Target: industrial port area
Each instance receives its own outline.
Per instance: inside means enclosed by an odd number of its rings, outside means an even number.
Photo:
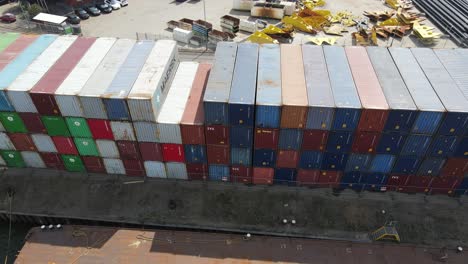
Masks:
[[[21,0],[0,2],[0,261],[7,263],[321,263],[468,263],[468,48],[468,3],[464,0],[298,0],[294,1],[236,0],[191,0],[159,1],[137,0]]]

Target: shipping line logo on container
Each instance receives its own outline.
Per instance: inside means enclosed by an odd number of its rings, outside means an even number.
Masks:
[[[171,75],[174,68],[174,66],[176,62],[175,53],[173,57],[166,73],[163,78],[161,86],[161,92],[164,93],[167,83],[170,78]]]

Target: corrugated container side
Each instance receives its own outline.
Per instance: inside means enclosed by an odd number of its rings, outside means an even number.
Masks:
[[[252,127],[242,126],[231,126],[230,129],[230,143],[231,147],[245,147],[249,148],[252,147],[253,143],[253,129]]]
[[[254,150],[253,161],[253,165],[257,167],[275,167],[276,159],[276,152],[275,150],[263,149],[256,149]]]
[[[238,182],[247,184],[251,184],[252,182],[252,176],[253,170],[251,167],[241,166],[231,166],[230,171],[231,181],[234,182]]]
[[[205,127],[202,125],[182,125],[181,123],[180,127],[181,135],[183,144],[192,144],[205,145]]]
[[[10,133],[9,135],[10,139],[15,147],[16,150],[23,151],[37,151],[36,147],[34,143],[29,134],[17,133]]]
[[[146,172],[146,176],[149,177],[163,178],[167,178],[165,165],[163,162],[155,161],[146,161],[145,160],[144,165]]]
[[[437,134],[448,135],[457,135],[462,136],[467,134],[468,132],[468,110],[464,111],[466,112],[447,112],[437,132]],[[466,104],[468,105],[468,100],[466,100]]]
[[[410,134],[407,139],[400,154],[403,155],[413,155],[421,157],[424,156],[431,143],[432,139],[431,136],[425,135],[418,135]]]
[[[57,150],[53,142],[51,137],[47,135],[43,134],[31,134],[31,137],[34,143],[34,144],[39,152],[48,152],[55,153],[58,151]]]
[[[254,142],[255,148],[259,149],[263,148],[268,149],[276,149],[278,145],[279,137],[279,129],[256,128],[255,131]]]
[[[168,162],[166,161],[179,162],[184,162],[185,160],[185,154],[183,145],[177,144],[170,144],[164,143],[166,144],[162,144],[162,147],[163,161]]]
[[[392,170],[392,173],[397,174],[403,174],[407,175],[416,174],[418,167],[419,169],[419,165],[421,162],[421,158],[414,156],[399,156],[396,161],[394,166]]]
[[[364,173],[362,178],[361,180],[363,183],[363,187],[365,190],[376,191],[386,191],[386,187],[385,187],[387,183],[388,177],[386,174],[382,173]]]
[[[167,143],[182,144],[182,138],[181,134],[180,125],[179,124],[159,123],[157,125],[157,133],[159,136],[159,142],[163,143]]]
[[[303,151],[301,154],[300,160],[299,167],[303,169],[320,169],[322,161],[322,153],[317,151]]]
[[[345,172],[356,171],[356,172],[367,171],[369,165],[372,159],[371,155],[361,154],[351,153],[349,157],[346,165]]]
[[[204,96],[205,120],[205,124],[218,124],[227,125],[229,121],[228,118],[228,103],[234,69],[237,50],[237,43],[227,42],[219,42],[215,54],[213,65],[214,65],[211,71]]]
[[[363,179],[363,173],[356,171],[353,171],[349,172],[345,172],[342,177],[340,181],[340,187],[343,188],[350,188],[359,191],[361,191],[363,187],[362,181]]]
[[[151,142],[139,142],[139,147],[142,159],[146,161],[163,161],[162,149],[160,144]]]
[[[5,33],[2,33],[0,36],[1,36],[0,41],[0,52],[7,48],[10,45],[18,38],[21,36],[19,33],[9,32]]]
[[[103,158],[103,162],[106,169],[107,174],[117,174],[124,175],[125,173],[125,169],[122,160],[118,159]]]
[[[78,152],[76,148],[72,137],[53,136],[52,139],[56,148],[59,154],[60,153],[61,154],[78,155]]]
[[[255,126],[265,128],[279,128],[280,126],[281,110],[281,106],[275,106],[259,105],[257,104],[255,112],[256,112],[255,122]]]
[[[334,119],[333,124],[331,130],[336,130],[353,131],[358,127],[358,123],[360,119],[361,111],[360,109],[342,108],[337,107],[335,111]]]
[[[0,71],[1,71],[10,63],[15,60],[18,55],[23,51],[32,43],[36,40],[37,36],[35,35],[20,35],[13,43],[3,50],[0,54]]]
[[[65,168],[62,160],[60,154],[54,153],[40,153],[41,157],[43,160],[47,168],[55,169],[60,170],[64,170]]]
[[[5,132],[6,130],[1,122],[0,123],[0,132]]]
[[[40,115],[36,113],[18,113],[18,114],[23,121],[26,128],[30,133],[46,133],[46,130],[42,122]]]
[[[129,122],[111,121],[110,124],[114,137],[115,140],[124,140],[135,141],[136,139],[133,128],[132,123]]]
[[[139,151],[137,142],[131,141],[117,141],[116,143],[119,151],[120,157],[124,160],[139,160],[140,158],[140,151]]]
[[[307,117],[308,100],[307,99],[307,89],[306,85],[302,55],[302,51],[300,45],[280,45],[281,53],[281,71],[282,103],[281,128],[305,128]]]
[[[102,158],[98,157],[82,157],[83,161],[84,164],[87,171],[93,173],[106,173],[106,171]]]
[[[230,181],[230,171],[229,166],[219,165],[209,165],[209,180],[214,181]]]
[[[302,49],[307,90],[309,108],[307,117],[306,129],[315,129],[330,130],[333,119],[335,105],[327,67],[322,47],[307,45],[303,45]]]
[[[209,145],[229,145],[229,128],[225,126],[219,125],[212,125],[208,126],[208,124],[205,128],[205,132],[206,144]]]
[[[468,158],[468,137],[463,137],[460,142],[458,148],[455,153],[454,156],[457,157],[463,157]]]
[[[188,163],[205,163],[207,162],[205,146],[199,145],[184,145],[185,155],[185,162]]]
[[[381,173],[389,173],[391,170],[395,161],[396,157],[393,155],[381,154],[377,154],[379,155],[375,155],[370,165],[369,170],[370,172]]]
[[[452,156],[455,152],[458,147],[459,141],[460,143],[459,137],[455,136],[436,136],[433,140],[431,145],[429,149],[427,155],[434,157],[445,157]]]
[[[387,154],[398,155],[403,147],[407,137],[407,135],[405,134],[396,133],[392,132],[388,132],[390,133],[382,133],[378,144],[376,149],[376,153],[379,154]]]
[[[145,175],[145,170],[143,162],[139,160],[123,160],[123,162],[126,173],[127,176],[131,176],[144,177]]]
[[[460,183],[454,191],[454,194],[457,195],[466,195],[468,190],[468,176],[467,178],[463,178]]]
[[[468,98],[468,78],[465,71],[466,63],[466,59],[468,56],[462,51],[465,49],[436,49],[434,51],[449,73],[450,75],[464,95],[467,100]]]
[[[273,183],[274,173],[275,172],[273,168],[255,168],[254,166],[253,171],[253,175],[252,180],[253,184],[262,184],[269,185]]]
[[[23,151],[22,150],[21,155],[26,165],[26,167],[35,168],[46,168],[46,166],[39,153],[32,151]]]
[[[251,165],[252,153],[252,149],[250,148],[242,148],[232,147],[231,150],[231,156],[230,154],[231,161],[230,165],[240,165],[249,166]]]
[[[87,119],[87,122],[91,132],[94,139],[105,139],[114,140],[114,137],[112,129],[111,124],[108,120],[94,119]]]
[[[295,129],[281,129],[280,132],[278,148],[282,150],[299,150],[302,144],[303,130]]]
[[[74,138],[74,141],[80,155],[83,156],[100,156],[100,154],[97,148],[94,140],[89,138]]]
[[[298,185],[302,186],[317,187],[317,185],[321,172],[318,170],[313,170],[299,169],[297,175],[296,179]]]
[[[440,174],[440,176],[444,177],[453,176],[461,177],[468,176],[468,159],[458,158],[448,158]]]
[[[208,163],[215,164],[229,164],[230,162],[230,150],[228,146],[218,145],[207,145],[206,149],[207,151],[207,155]]]
[[[6,163],[8,167],[14,167],[21,168],[26,166],[26,165],[19,151],[11,150],[0,150],[0,153],[2,157]]]
[[[188,174],[188,178],[191,180],[206,180],[208,177],[208,165],[206,164],[186,164],[186,166]]]
[[[154,46],[146,61],[128,96],[127,101],[132,120],[137,121],[141,121],[156,122],[159,113],[169,90],[169,84],[177,67],[179,60],[176,42],[171,40],[158,40]]]
[[[422,176],[410,175],[404,186],[400,188],[401,193],[402,192],[411,193],[426,193],[429,191],[429,187],[431,183],[435,177],[426,176]]]
[[[79,93],[80,101],[83,107],[84,116],[88,118],[107,119],[107,115],[105,107],[100,96],[109,86],[127,57],[135,43],[135,40],[125,39],[118,39],[115,43],[106,56],[101,62],[95,71],[86,83]]]
[[[292,185],[290,186],[296,185],[297,170],[296,169],[284,168],[276,168],[275,171],[274,179],[273,183],[275,184],[288,185]]]
[[[167,162],[166,165],[167,178],[187,180],[188,178],[186,166],[184,163],[171,162]]]
[[[393,174],[389,175],[386,186],[388,191],[401,191],[403,186],[406,185],[407,181],[409,180],[409,176],[407,175],[396,175]]]
[[[24,133],[29,132],[28,131],[23,121],[19,115],[17,114],[19,113],[11,112],[0,112],[0,120],[3,125],[3,126],[7,132],[13,133],[17,132],[22,133]]]
[[[458,177],[434,177],[433,181],[431,182],[430,189],[430,193],[433,194],[452,194],[458,187],[462,181],[462,179]]]
[[[328,137],[328,141],[326,149],[327,152],[338,153],[347,153],[351,151],[351,147],[353,142],[353,138],[354,136],[352,132],[340,131],[331,131]]]
[[[344,170],[349,154],[340,154],[334,153],[324,152],[322,162],[322,167],[321,165],[322,170],[335,170],[340,171]]]
[[[396,132],[407,133],[411,130],[418,115],[417,111],[403,110],[390,110],[384,130],[386,132]]]
[[[92,136],[91,132],[85,119],[84,118],[76,117],[66,117],[65,120],[67,124],[68,128],[70,132],[73,137],[82,137],[91,138]]]
[[[422,162],[417,173],[418,176],[438,176],[446,160],[445,158],[427,158],[422,161]]]
[[[158,131],[158,127],[157,124],[148,122],[133,122],[133,126],[136,134],[137,140],[140,142],[160,142],[160,137],[159,139],[160,131]]]
[[[41,118],[44,125],[47,131],[48,135],[53,136],[71,136],[70,131],[69,133],[68,127],[63,117],[53,116],[42,116]]]
[[[72,172],[86,172],[86,168],[85,168],[80,156],[74,155],[61,155],[64,165],[66,170]]]
[[[6,133],[1,132],[0,135],[0,149],[5,150],[15,150],[15,147],[9,137]]]
[[[303,133],[303,138],[302,147],[300,147],[304,150],[312,150],[323,151],[325,148],[327,144],[329,132],[328,131],[320,130],[305,130]]]
[[[318,187],[322,187],[335,188],[339,187],[339,183],[341,179],[342,175],[342,172],[340,171],[335,171],[329,170],[331,171],[321,171],[320,177],[319,178]]]
[[[414,123],[413,127],[411,131],[412,133],[427,134],[431,135],[435,133],[437,130],[444,116],[444,112],[442,112],[423,111],[425,112],[420,112]]]
[[[377,146],[380,140],[381,134],[382,133],[376,132],[356,132],[353,143],[352,144],[351,151],[355,153],[375,153],[376,151]]]

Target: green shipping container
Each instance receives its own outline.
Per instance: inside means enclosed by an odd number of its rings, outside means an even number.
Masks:
[[[2,33],[4,34],[0,34],[0,52],[1,52],[5,49],[11,44],[18,38],[19,38],[20,34],[18,33]]]
[[[70,136],[70,133],[68,129],[65,121],[62,117],[50,116],[42,116],[41,118],[44,125],[48,133],[48,135],[53,136]]]
[[[85,156],[99,156],[99,152],[98,151],[95,143],[93,139],[87,138],[74,138],[74,141],[80,155]]]
[[[69,130],[71,134],[73,137],[92,138],[92,135],[85,119],[84,118],[70,117],[66,117],[65,119]]]
[[[76,155],[61,155],[65,166],[66,170],[73,172],[86,172],[86,170],[84,166],[80,157]]]
[[[25,164],[23,159],[19,151],[9,150],[0,150],[1,155],[8,167],[17,167],[22,168],[20,167],[25,167]]]
[[[28,132],[20,116],[15,112],[0,112],[0,120],[4,127],[6,131],[10,132],[11,133],[15,133],[19,132],[22,133],[26,133]]]

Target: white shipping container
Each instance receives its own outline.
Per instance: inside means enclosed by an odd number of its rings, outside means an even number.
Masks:
[[[32,134],[31,137],[38,151],[41,152],[57,153],[57,150],[53,141],[50,136],[43,134]]]
[[[46,168],[46,166],[39,153],[31,151],[23,151],[22,150],[21,155],[26,165],[26,167],[35,168]]]
[[[172,162],[167,162],[166,164],[166,168],[167,178],[174,179],[182,179],[187,180],[188,178],[186,166],[184,163]]]
[[[101,62],[116,41],[116,38],[98,38],[88,50],[78,63],[73,70],[57,89],[55,93],[55,98],[58,105],[63,116],[68,116],[83,117],[84,115],[82,106],[78,96],[79,93]]]
[[[101,157],[106,158],[119,158],[120,156],[117,146],[115,142],[111,140],[107,140],[97,139],[96,142],[97,147]]]
[[[163,162],[153,161],[145,161],[144,164],[145,169],[147,177],[166,178],[167,178],[165,165],[164,164]]]
[[[233,0],[233,9],[236,10],[250,11],[251,10],[254,3],[258,1],[250,0]]]
[[[250,21],[243,19],[241,19],[239,25],[239,30],[248,32],[253,33],[257,30],[257,27],[255,22],[254,21]]]
[[[9,137],[6,133],[0,132],[0,149],[3,150],[15,150],[15,148]]]
[[[0,155],[0,166],[6,166],[6,163],[2,157]]]
[[[294,12],[296,8],[296,3],[294,2],[281,1],[279,4],[284,6],[284,15],[287,16],[291,16]]]
[[[182,141],[180,129],[180,122],[185,109],[186,104],[189,97],[192,86],[198,67],[198,62],[181,62],[178,68],[164,104],[158,117],[158,128],[160,140],[161,143],[169,143],[182,144]]]
[[[109,86],[123,63],[127,57],[135,43],[135,40],[123,39],[118,39],[101,62],[79,93],[79,98],[83,109],[83,113],[86,118],[108,119],[105,107],[100,97]]]
[[[5,132],[6,131],[2,123],[0,121],[0,132]]]
[[[28,92],[28,91],[32,89],[36,83],[40,80],[62,55],[73,43],[77,38],[77,36],[60,36],[36,59],[32,62],[22,74],[18,76],[8,88],[7,91],[8,96],[16,111],[17,112],[31,112],[36,113],[38,112]]]
[[[136,136],[138,141],[141,142],[159,142],[159,135],[158,128],[156,123],[146,122],[134,122],[133,124]]]
[[[134,134],[132,123],[129,122],[111,121],[111,127],[114,137],[115,140],[119,140],[136,141],[136,138]]]
[[[116,174],[125,175],[126,172],[122,161],[119,159],[114,159],[104,158],[103,161],[104,165],[106,169],[107,174]]]
[[[193,32],[188,30],[186,30],[179,28],[175,28],[173,31],[173,39],[179,42],[186,43],[188,44],[190,40],[193,36]]]
[[[176,42],[168,40],[159,40],[156,43],[141,71],[130,92],[127,97],[127,102],[131,117],[133,121],[141,121],[156,122],[159,113],[164,102],[169,89],[169,84],[177,67],[179,60]]]

